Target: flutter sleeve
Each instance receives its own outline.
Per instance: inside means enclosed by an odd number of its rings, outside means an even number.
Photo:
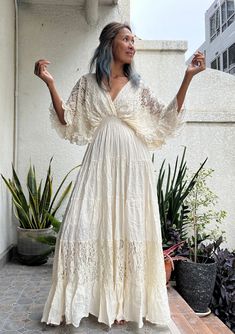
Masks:
[[[148,86],[143,86],[141,90],[141,103],[147,117],[150,117],[151,123],[151,128],[155,130],[151,132],[152,147],[158,147],[165,143],[165,142],[168,137],[175,136],[180,132],[184,123],[184,115],[185,111],[184,107],[178,113],[178,104],[176,96],[171,100],[169,104],[165,104],[157,98]]]
[[[60,137],[71,142],[79,145],[83,145],[87,144],[90,140],[90,132],[91,128],[89,122],[87,118],[86,107],[86,78],[82,76],[77,82],[73,88],[66,103],[64,100],[61,101],[64,112],[64,119],[66,123],[65,125],[60,122],[56,112],[54,108],[53,103],[50,104],[49,111],[50,119],[52,128],[54,128]]]

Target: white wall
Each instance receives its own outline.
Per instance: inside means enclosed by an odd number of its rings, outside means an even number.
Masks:
[[[50,128],[48,109],[50,102],[50,96],[44,83],[33,74],[34,62],[40,58],[46,58],[52,62],[49,68],[56,80],[58,91],[65,100],[74,84],[80,76],[88,71],[88,62],[96,46],[99,34],[104,25],[113,20],[124,21],[129,19],[129,0],[121,0],[118,7],[101,7],[99,11],[100,19],[97,27],[91,27],[86,24],[84,12],[79,7],[73,6],[58,6],[21,4],[19,10],[19,117],[18,158],[17,165],[20,178],[25,179],[30,160],[35,165],[39,180],[45,176],[50,157],[54,154],[54,161],[52,167],[55,185],[61,180],[67,171],[81,161],[86,147],[72,145],[59,138],[54,130]],[[170,140],[165,147],[157,152],[157,168],[165,157],[170,161],[174,161],[177,154],[182,151],[182,145],[188,145],[188,165],[194,169],[205,157],[209,155],[208,165],[216,169],[213,186],[220,197],[221,209],[228,209],[227,230],[234,217],[232,204],[234,193],[230,181],[234,179],[234,159],[230,152],[233,141],[233,125],[230,121],[230,114],[234,115],[234,111],[224,110],[224,117],[228,116],[228,123],[219,122],[220,113],[209,123],[203,118],[205,114],[212,115],[217,112],[218,101],[226,101],[225,91],[220,95],[221,86],[234,88],[234,82],[226,77],[219,77],[221,85],[217,87],[218,77],[207,72],[200,74],[190,88],[186,103],[189,111],[191,105],[194,113],[179,138]],[[136,69],[153,88],[161,99],[168,101],[176,94],[184,74],[184,53],[187,47],[186,42],[152,41],[139,41],[137,44]],[[234,229],[228,240],[230,247],[234,241],[231,237],[235,235]],[[223,167],[226,167],[226,175],[229,179],[225,178]],[[75,179],[76,171],[70,178]],[[10,163],[6,163],[9,169]]]
[[[13,151],[14,143],[13,139],[14,127],[14,36],[14,27],[15,21],[14,0],[0,0],[0,48],[1,52],[0,63],[0,102],[1,100],[0,109],[0,173],[7,177],[11,177],[11,163],[13,160]],[[2,178],[0,178],[0,260],[4,255],[6,250],[12,243],[14,227],[12,223],[11,200],[8,192]]]
[[[217,70],[208,69],[194,77],[188,91],[185,102],[185,106],[186,110],[185,117],[186,124],[179,136],[168,140],[167,144],[155,152],[155,162],[156,168],[158,171],[164,158],[173,165],[178,154],[181,156],[184,146],[187,146],[186,160],[190,170],[195,172],[207,156],[208,160],[205,167],[214,169],[213,177],[209,183],[210,187],[219,197],[218,206],[215,210],[223,210],[227,211],[227,217],[224,221],[222,228],[226,231],[227,240],[226,244],[230,249],[235,249],[235,211],[234,209],[235,197],[234,185],[235,181],[235,155],[234,151],[235,133],[235,77],[231,75]],[[145,42],[141,41],[140,51],[137,52],[136,64],[141,70],[144,77],[155,91],[157,96],[162,99],[167,103],[177,92],[184,74],[184,55],[182,53],[186,46],[182,43],[178,44],[178,52],[172,51],[173,46],[164,47],[165,41],[159,41]],[[143,50],[144,43],[146,50]]]
[[[235,155],[234,151],[235,133],[235,77],[231,75],[217,70],[208,69],[193,80],[186,102],[188,113],[187,117],[188,123],[183,140],[185,139],[187,143],[190,163],[193,166],[208,156],[207,166],[215,170],[211,184],[212,188],[219,197],[219,201],[218,210],[222,209],[227,211],[228,215],[225,221],[225,229],[227,233],[227,243],[229,247],[235,249],[235,212],[234,208],[235,198],[234,184],[235,180]]]
[[[151,85],[155,90],[157,95],[164,101],[168,101],[176,94],[184,74],[185,64],[184,55],[187,49],[187,41],[156,41],[138,40],[136,43],[137,50],[135,58],[136,70],[140,73],[144,80],[151,84]]]
[[[73,86],[80,76],[87,72],[89,61],[98,43],[98,38],[103,26],[112,21],[128,21],[130,16],[129,11],[129,0],[120,0],[117,6],[99,6],[99,21],[97,27],[91,27],[86,23],[84,11],[78,6],[45,5],[20,4],[19,9],[19,56],[20,60],[19,69],[19,128],[18,153],[18,170],[21,178],[25,178],[28,169],[30,158],[38,173],[39,179],[45,176],[50,157],[54,155],[52,169],[56,186],[70,169],[80,163],[86,147],[72,145],[59,138],[55,131],[51,129],[48,108],[51,101],[49,92],[44,82],[33,74],[34,64],[37,59],[45,58],[51,61],[49,70],[55,78],[58,91],[62,98],[66,100]],[[74,181],[77,172],[73,172],[71,177]]]

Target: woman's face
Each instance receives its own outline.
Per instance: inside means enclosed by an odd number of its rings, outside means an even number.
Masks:
[[[113,41],[112,49],[113,51],[113,57],[114,61],[123,63],[124,64],[129,64],[131,63],[135,53],[134,39],[134,35],[131,33],[129,29],[123,27],[115,37]]]

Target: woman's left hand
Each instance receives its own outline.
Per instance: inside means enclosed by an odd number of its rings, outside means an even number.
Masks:
[[[189,64],[187,69],[186,72],[187,73],[193,76],[202,71],[206,69],[205,62],[205,57],[203,53],[199,51],[197,51],[194,55],[194,56],[190,64]]]

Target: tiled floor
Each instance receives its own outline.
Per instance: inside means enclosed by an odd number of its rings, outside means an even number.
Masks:
[[[34,334],[38,334],[44,332],[50,334],[70,333],[95,334],[108,333],[112,334],[117,333],[123,334],[127,333],[170,334],[169,330],[165,328],[146,323],[142,329],[138,329],[135,324],[130,322],[124,325],[113,325],[111,329],[104,324],[97,322],[97,318],[91,315],[87,318],[83,318],[78,329],[71,325],[53,327],[40,322],[43,308],[50,286],[52,267],[52,258],[48,263],[41,266],[37,266],[31,267],[22,265],[15,262],[8,262],[0,271],[0,334],[17,334],[21,333]]]
[[[178,328],[172,331],[146,322],[142,329],[138,329],[134,323],[129,322],[124,325],[113,325],[111,329],[104,324],[97,322],[97,318],[91,315],[87,318],[83,318],[78,329],[71,325],[52,327],[40,322],[43,308],[50,287],[52,268],[52,257],[48,262],[41,266],[30,267],[19,264],[16,262],[8,262],[0,271],[0,334],[18,334],[22,333],[33,334],[38,334],[44,332],[50,334],[83,333],[81,334],[102,334],[106,333],[115,334],[132,334],[130,333],[156,334],[233,334],[218,318],[212,315],[204,319],[198,318],[192,310],[173,288],[168,289],[169,298],[172,317]]]

